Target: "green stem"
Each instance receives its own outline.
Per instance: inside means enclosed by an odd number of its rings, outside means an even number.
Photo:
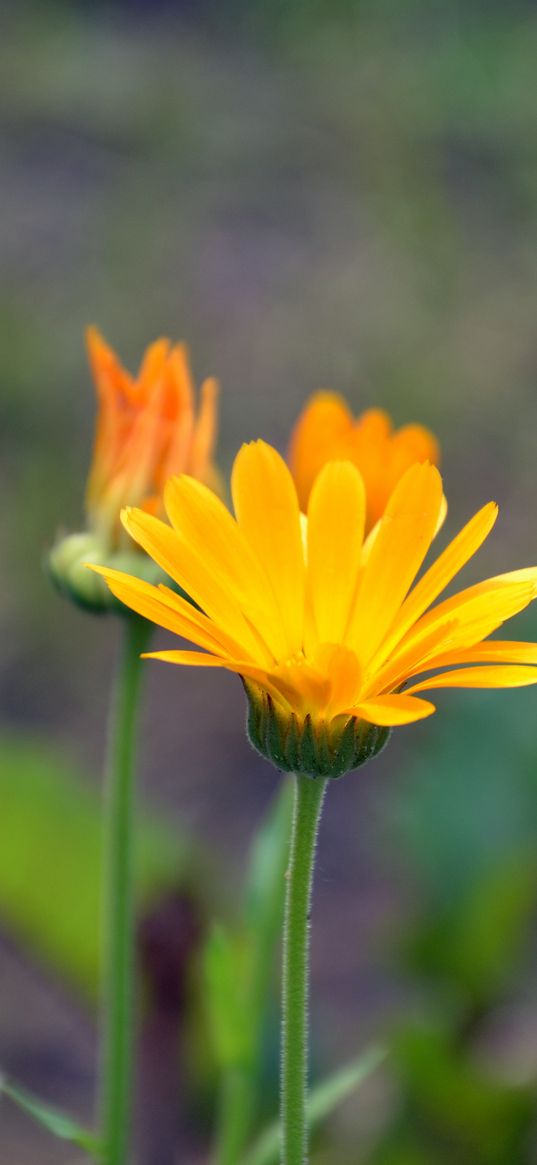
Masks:
[[[213,1165],[237,1165],[254,1131],[262,1084],[262,1048],[269,1004],[275,951],[280,939],[283,917],[284,875],[289,859],[289,837],[294,795],[294,778],[286,778],[281,784],[267,818],[255,839],[250,856],[244,917],[245,935],[248,943],[249,969],[243,986],[241,1003],[249,1032],[249,1046],[235,1062],[224,1065],[221,1071],[220,1097]]]
[[[317,835],[327,781],[322,779],[297,775],[285,914],[282,995],[282,1055],[281,1090],[282,1165],[305,1165],[307,1157],[308,1006],[309,986],[309,925]]]
[[[151,629],[145,620],[129,616],[124,620],[123,647],[111,709],[106,770],[104,841],[104,955],[102,999],[102,1027],[100,1121],[103,1140],[105,1165],[127,1165],[132,1105],[134,1026],[134,926],[133,861],[134,773],[136,757],[136,733],[142,670],[140,656]]]

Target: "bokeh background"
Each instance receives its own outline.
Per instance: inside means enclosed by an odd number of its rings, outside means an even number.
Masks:
[[[107,699],[119,631],[113,619],[90,617],[67,605],[49,586],[42,562],[58,529],[79,529],[95,413],[83,342],[84,325],[94,321],[133,369],[147,343],[160,334],[188,340],[197,377],[215,373],[222,380],[220,463],[226,473],[239,442],[262,434],[284,451],[299,409],[311,391],[322,386],[342,390],[357,411],[374,404],[389,408],[397,423],[422,420],[440,435],[449,503],[447,537],[491,496],[501,502],[501,522],[465,580],[537,561],[537,11],[533,3],[450,0],[192,0],[176,3],[21,3],[4,8],[0,41],[0,478],[3,502],[0,508],[0,1067],[50,1101],[91,1119],[95,1060],[94,1001],[97,946],[98,802]],[[334,1119],[313,1160],[324,1165],[529,1165],[537,1160],[537,744],[535,693],[439,694],[439,716],[397,733],[380,760],[330,789],[319,854],[313,970],[316,1066],[325,1072],[382,1035],[391,1047],[390,1061]],[[143,737],[140,879],[146,973],[154,957],[181,959],[196,944],[211,912],[234,913],[250,841],[275,793],[278,777],[245,743],[243,695],[235,678],[148,665]],[[188,1046],[183,996],[164,1020],[148,988],[141,1057],[144,1080],[138,1113],[142,1165],[205,1162],[211,1101],[210,1050]],[[76,1155],[2,1100],[0,1107],[0,1159],[11,1165],[75,1165]],[[151,1131],[176,1071],[179,1118],[159,1148]],[[537,636],[537,617],[529,612],[513,630],[514,637]],[[267,1110],[272,1112],[274,1071],[267,1085]],[[168,1058],[168,1078],[154,1072]]]

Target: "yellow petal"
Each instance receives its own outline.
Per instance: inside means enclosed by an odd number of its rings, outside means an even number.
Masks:
[[[518,575],[527,576],[528,572],[513,572],[515,581],[510,582],[508,576],[500,576],[475,585],[445,601],[422,617],[403,639],[400,646],[405,650],[415,648],[417,659],[421,655],[422,641],[436,628],[444,628],[447,642],[445,646],[447,650],[455,650],[476,645],[492,633],[505,621],[524,609],[535,597],[537,586],[536,581],[518,581]],[[438,645],[440,655],[444,645],[440,637]]]
[[[447,498],[443,494],[437,524],[435,530],[435,536],[439,533],[443,526],[445,522],[448,512],[448,505]]]
[[[261,440],[241,448],[234,462],[231,482],[233,501],[238,522],[267,577],[275,600],[286,641],[286,654],[291,657],[302,648],[303,634],[305,569],[300,526],[300,514],[296,492],[289,470],[277,452]]]
[[[494,640],[488,640],[474,646],[455,650],[449,650],[439,656],[435,655],[434,667],[441,667],[461,664],[482,663],[505,663],[537,665],[537,644],[529,642]]]
[[[481,546],[494,526],[498,513],[498,506],[491,501],[474,515],[426,572],[410,593],[402,605],[386,638],[381,645],[375,662],[378,666],[382,660],[386,659],[395,646]]]
[[[301,507],[305,512],[307,508],[310,491],[318,472],[330,457],[338,454],[340,439],[352,430],[353,418],[343,398],[334,392],[321,391],[314,394],[304,408],[296,424],[291,438],[288,461],[295,481]]]
[[[378,671],[373,666],[363,681],[362,697],[367,698],[371,697],[376,693],[395,691],[409,676],[426,669],[430,659],[440,647],[443,649],[458,625],[457,620],[452,620],[448,623],[434,627],[417,642],[411,641],[406,646],[394,653]]]
[[[265,670],[257,667],[247,660],[239,660],[226,658],[201,652],[177,650],[165,650],[156,652],[144,653],[143,658],[156,660],[176,665],[215,668],[222,668],[233,673],[250,679],[259,685],[281,704],[287,701]]]
[[[205,485],[191,477],[184,475],[169,480],[165,488],[164,499],[166,511],[174,528],[203,562],[208,575],[219,578],[253,624],[258,627],[275,657],[285,655],[286,645],[273,593],[268,580],[241,529],[223,502]]]
[[[309,502],[307,543],[308,549],[307,586],[314,626],[306,632],[306,652],[314,652],[315,643],[328,642],[334,644],[343,641],[356,588],[365,522],[365,492],[360,472],[349,462],[329,462],[319,474],[312,489]]]
[[[418,683],[407,689],[408,694],[435,688],[453,687],[468,688],[496,688],[525,686],[537,683],[537,667],[498,665],[490,666],[464,668],[440,674]]]
[[[320,670],[313,662],[303,661],[291,661],[270,672],[270,678],[275,688],[283,699],[300,715],[304,716],[309,712],[315,717],[325,710],[329,702],[331,686],[329,677]]]
[[[201,612],[197,611],[190,603],[164,586],[156,587],[133,576],[108,568],[88,564],[90,569],[103,576],[113,594],[131,610],[161,627],[196,643],[201,647],[212,652],[229,654],[233,657],[240,653],[240,648],[226,632],[219,628]]]
[[[433,538],[442,505],[442,482],[437,469],[433,465],[413,465],[400,481],[390,499],[362,575],[348,637],[349,645],[355,649],[364,668],[380,645],[421,565]]]
[[[241,647],[240,656],[258,658],[261,664],[270,660],[272,656],[256,631],[250,626],[235,597],[231,594],[220,574],[211,574],[207,570],[204,558],[178,533],[165,523],[135,508],[126,508],[121,515],[124,526],[132,537],[146,552],[202,609],[215,623],[232,637]]]
[[[360,703],[354,708],[348,709],[349,714],[357,716],[369,722],[382,726],[396,726],[414,722],[427,717],[436,711],[435,706],[430,702],[410,696],[405,693],[400,695],[385,695]]]
[[[314,662],[329,679],[330,687],[326,707],[327,718],[331,718],[346,710],[349,706],[354,704],[360,691],[361,671],[358,660],[354,652],[343,646],[336,644],[324,643],[317,648],[314,657]]]

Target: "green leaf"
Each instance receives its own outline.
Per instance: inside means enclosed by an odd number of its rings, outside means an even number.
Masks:
[[[84,1150],[97,1161],[102,1160],[102,1148],[100,1142],[96,1136],[80,1126],[68,1116],[49,1106],[29,1093],[0,1076],[0,1094],[4,1095],[29,1115],[39,1124],[49,1132],[61,1140],[65,1140]]]
[[[257,835],[251,850],[245,909],[245,924],[252,957],[251,966],[250,998],[253,1024],[261,1026],[266,1012],[276,949],[282,931],[286,882],[285,875],[288,864],[294,794],[294,778],[285,778],[274,804],[271,808],[266,821]]]
[[[351,1095],[354,1091],[385,1059],[386,1053],[384,1049],[378,1046],[372,1046],[361,1056],[339,1070],[312,1090],[310,1097],[308,1115],[310,1130],[314,1129],[328,1117],[336,1107]],[[263,1133],[253,1147],[242,1160],[241,1165],[278,1165],[280,1153],[280,1126],[277,1120]]]
[[[246,1064],[250,1061],[252,1035],[248,1009],[244,1000],[245,962],[245,949],[238,936],[219,924],[213,928],[205,948],[204,959],[207,1004],[209,1013],[211,1030],[217,1061],[222,1070]]]
[[[100,958],[100,942],[102,813],[100,790],[88,782],[66,754],[46,741],[29,741],[1,735],[0,746],[0,921],[28,950],[93,1001],[96,997]],[[192,848],[164,823],[154,822],[144,813],[137,824],[135,852],[135,877],[137,901],[143,910],[160,892],[179,885],[193,884],[199,870]]]
[[[236,1162],[248,1141],[263,1099],[262,1073],[263,1039],[271,999],[276,949],[281,937],[293,800],[293,781],[284,780],[251,848],[244,903],[238,921],[231,927],[214,928],[206,946],[204,959],[207,1001],[211,1033],[217,1060],[222,1076],[220,1087],[222,1098],[217,1132],[218,1160]]]
[[[534,1095],[531,1083],[511,1084],[495,1078],[490,1069],[481,1067],[474,1056],[461,1045],[459,1034],[451,1030],[448,1021],[430,1019],[407,1025],[394,1038],[389,1059],[396,1073],[401,1096],[401,1116],[410,1133],[417,1135],[422,1146],[447,1146],[445,1161],[476,1165],[504,1165],[524,1161],[534,1119]],[[399,1140],[401,1129],[398,1120],[391,1136]],[[389,1152],[379,1160],[391,1163]],[[429,1159],[438,1160],[438,1153],[433,1153]]]
[[[206,945],[204,960],[208,1007],[216,1055],[221,1067],[226,1068],[249,1065],[253,1072],[253,1060],[258,1057],[274,964],[274,955],[281,931],[293,796],[292,782],[286,780],[252,846],[243,919],[234,927],[214,926]]]

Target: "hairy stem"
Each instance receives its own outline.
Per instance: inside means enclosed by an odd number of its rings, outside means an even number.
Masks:
[[[309,959],[310,914],[317,835],[327,781],[297,774],[285,916],[282,991],[282,1047],[281,1092],[282,1165],[304,1165],[307,1160],[307,1093],[309,1041],[308,1035]]]
[[[105,1165],[126,1165],[128,1158],[132,1106],[135,996],[134,985],[134,924],[133,856],[134,780],[136,757],[136,737],[142,669],[140,656],[150,632],[149,625],[142,619],[130,617],[124,620],[122,651],[111,708],[105,780],[104,845],[104,955],[102,1001],[100,1126],[103,1138]]]

